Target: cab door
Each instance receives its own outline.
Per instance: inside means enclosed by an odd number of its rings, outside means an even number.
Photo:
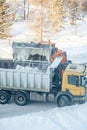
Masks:
[[[79,76],[72,75],[68,75],[67,78],[67,88],[70,93],[75,96],[80,96],[81,94],[79,84]]]

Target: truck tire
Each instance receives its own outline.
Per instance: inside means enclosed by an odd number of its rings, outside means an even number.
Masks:
[[[58,97],[57,101],[57,105],[60,107],[68,106],[70,103],[70,101],[68,97],[64,95],[63,95],[59,97]]]
[[[1,104],[5,104],[8,103],[9,99],[9,94],[5,91],[0,91],[0,102]]]
[[[24,94],[26,93],[20,92],[16,93],[14,96],[14,100],[17,105],[23,106],[27,104],[27,96]]]

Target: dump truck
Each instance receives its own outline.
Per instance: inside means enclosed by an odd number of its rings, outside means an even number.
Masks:
[[[8,60],[0,60],[0,104],[4,104],[8,103],[12,96],[12,99],[13,97],[15,103],[22,106],[23,105],[27,104],[31,99],[31,94],[34,93],[38,94],[42,96],[45,95],[46,99],[48,99],[49,94],[52,94],[57,103],[59,107],[62,107],[66,105],[70,105],[76,102],[82,103],[85,102],[85,89],[86,77],[85,77],[87,70],[85,66],[83,65],[68,64],[66,54],[61,51],[58,54],[58,49],[53,45],[35,43],[31,43],[29,44],[25,43],[13,42],[12,46],[13,50],[13,58],[12,60],[6,59]]]
[[[68,65],[63,73],[62,80],[59,80],[58,74],[56,74],[57,72],[59,59],[57,58],[56,58],[53,63],[49,66],[46,72],[42,71],[38,71],[33,69],[29,70],[13,69],[5,69],[1,68],[0,71],[0,102],[1,104],[5,104],[8,103],[11,98],[11,96],[14,97],[14,102],[17,104],[22,106],[28,103],[26,102],[30,100],[30,93],[35,93],[43,95],[43,94],[47,95],[52,94],[57,103],[59,107],[64,107],[62,106],[70,105],[76,102],[80,103],[84,103],[85,101],[85,87],[86,81],[85,72],[87,72],[86,67],[82,65],[70,64]],[[54,79],[56,78],[57,80]]]

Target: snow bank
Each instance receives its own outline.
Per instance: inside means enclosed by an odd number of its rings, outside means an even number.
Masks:
[[[87,120],[86,122],[87,114],[87,103],[83,105],[78,105],[69,107],[65,107],[60,109],[61,108],[57,108],[44,112],[43,111],[38,113],[39,112],[20,116],[19,117],[17,116],[9,118],[4,118],[0,119],[0,130],[87,130]]]

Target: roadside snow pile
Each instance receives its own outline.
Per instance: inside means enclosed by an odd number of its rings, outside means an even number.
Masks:
[[[60,109],[61,108],[57,108],[44,112],[43,111],[38,113],[37,111],[37,113],[33,113],[25,115],[8,118],[4,118],[0,119],[0,130],[87,130],[87,119],[86,121],[87,115],[87,103],[83,105],[78,105],[69,107],[65,107]]]

